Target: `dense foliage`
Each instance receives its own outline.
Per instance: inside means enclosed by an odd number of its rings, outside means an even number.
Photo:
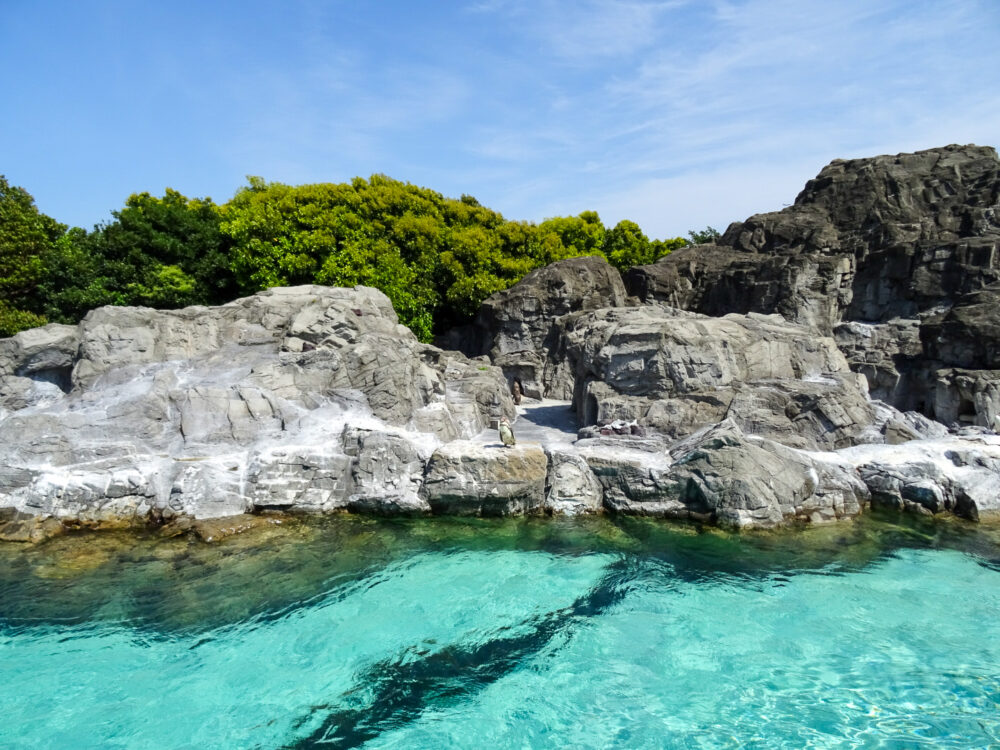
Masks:
[[[10,185],[4,176],[0,176],[0,336],[9,336],[17,331],[43,324],[46,320],[34,311],[37,300],[36,291],[39,283],[45,276],[44,257],[65,230],[63,226],[38,211],[31,196],[22,188]]]
[[[45,258],[46,275],[38,287],[43,313],[52,321],[75,322],[89,310],[102,305],[141,305],[168,308],[197,304],[215,304],[235,298],[236,288],[229,266],[229,241],[221,232],[218,208],[209,200],[188,199],[169,188],[162,199],[146,193],[129,196],[124,208],[113,213],[115,221],[97,227],[90,234],[78,229],[70,230],[55,243]]]
[[[377,175],[347,183],[291,186],[252,177],[227,204],[216,205],[209,199],[190,199],[169,188],[162,198],[145,193],[131,195],[122,209],[113,213],[113,220],[92,230],[68,229],[38,212],[26,191],[0,184],[0,336],[48,321],[75,322],[89,310],[105,304],[174,308],[194,304],[218,304],[268,287],[309,283],[340,286],[371,285],[387,293],[400,317],[422,340],[472,318],[484,298],[515,283],[533,269],[564,258],[601,254],[620,269],[651,262],[688,242],[682,238],[651,242],[634,222],[625,220],[607,229],[594,211],[535,223],[509,221],[469,196],[453,199],[424,188]]]

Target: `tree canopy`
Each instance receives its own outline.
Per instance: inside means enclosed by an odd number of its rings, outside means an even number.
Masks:
[[[565,258],[600,254],[620,270],[651,262],[688,242],[682,238],[649,241],[635,222],[624,220],[607,229],[593,210],[538,222],[510,221],[466,194],[457,199],[382,175],[338,184],[328,183],[293,186],[253,177],[225,204],[184,196],[169,187],[161,198],[145,192],[131,195],[110,221],[89,231],[66,227],[39,213],[27,192],[0,182],[0,335],[49,321],[73,322],[100,305],[144,305],[169,309],[194,304],[217,304],[270,287],[310,283],[339,286],[370,285],[386,293],[402,321],[423,341],[457,324],[470,321],[485,298],[516,283],[531,270]]]
[[[8,336],[20,330],[44,324],[46,320],[35,311],[37,304],[37,286],[45,275],[43,259],[51,246],[65,230],[64,226],[39,212],[31,195],[22,188],[10,185],[4,176],[0,175],[0,336]]]

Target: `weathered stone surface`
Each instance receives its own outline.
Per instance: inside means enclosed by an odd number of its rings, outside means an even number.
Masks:
[[[780,525],[791,519],[806,520],[816,523],[857,515],[868,504],[868,491],[848,467],[833,460],[817,461],[808,455],[762,438],[744,435],[734,422],[726,421],[699,436],[694,436],[672,450],[675,461],[673,473],[683,487],[687,502],[711,509],[718,524],[725,526],[766,528]]]
[[[562,515],[574,515],[600,512],[603,508],[603,488],[588,464],[575,450],[558,447],[547,448],[548,468],[546,480],[544,508],[547,512]]]
[[[624,277],[628,291],[644,299],[713,315],[735,312],[775,312],[826,334],[833,330],[853,369],[867,377],[871,394],[902,410],[917,410],[937,419],[948,418],[935,412],[937,381],[933,371],[948,368],[979,370],[1000,368],[997,343],[1000,326],[1000,163],[992,147],[950,146],[915,153],[833,162],[808,183],[791,207],[732,224],[716,246],[702,246],[676,251],[652,265],[630,270]],[[975,418],[979,424],[990,424],[991,415],[977,411]]]
[[[828,332],[843,319],[871,322],[915,317],[918,312],[948,303],[957,295],[1000,280],[1000,216],[996,209],[1000,192],[1000,161],[992,147],[950,146],[915,153],[833,162],[805,186],[791,207],[732,224],[716,246],[699,246],[674,252],[652,265],[633,269],[624,277],[627,289],[645,300],[660,300],[672,305],[713,315],[737,312],[779,313],[791,320]]]
[[[682,490],[670,473],[670,458],[661,444],[653,445],[641,441],[590,438],[577,441],[577,449],[601,484],[603,491],[603,504],[609,510],[626,514],[711,521],[710,513],[703,507],[690,507],[684,502]]]
[[[918,441],[896,446],[863,446],[842,451],[842,455],[857,467],[860,476],[870,490],[873,504],[924,514],[934,514],[947,511],[972,520],[1000,513],[1000,437],[990,435],[976,438],[950,437]]]
[[[493,295],[483,302],[464,351],[471,355],[487,354],[495,365],[502,367],[509,380],[518,379],[525,395],[535,398],[568,398],[572,390],[572,375],[559,367],[561,359],[554,350],[558,336],[553,324],[562,316],[574,312],[625,305],[627,296],[620,274],[601,257],[580,257],[557,262],[531,272],[511,288]]]
[[[434,512],[457,515],[500,516],[542,512],[546,497],[547,458],[543,449],[536,445],[518,445],[510,448],[467,441],[453,441],[442,446],[431,455],[422,492]]]
[[[801,448],[835,448],[882,439],[870,430],[877,416],[866,394],[864,381],[851,372],[833,340],[774,316],[751,315],[710,318],[656,305],[631,308],[606,309],[568,316],[559,323],[564,334],[560,346],[573,366],[575,381],[574,399],[581,425],[605,424],[614,420],[634,421],[675,439],[730,417],[744,429]]]
[[[604,487],[604,506],[619,513],[697,520],[735,528],[771,528],[794,520],[816,523],[857,515],[868,503],[868,491],[847,463],[832,457],[821,460],[807,454],[758,437],[745,435],[733,420],[727,420],[675,444],[668,452],[648,449],[650,445],[628,440],[622,441],[617,449],[605,443],[581,440],[578,448]]]
[[[163,467],[162,476],[173,476],[165,503],[161,502],[162,492],[152,492],[149,504],[159,511],[160,516],[168,520],[180,514],[196,519],[213,518],[246,513],[253,508],[253,498],[247,494],[255,486],[248,482],[248,472],[241,454],[212,458],[182,458]]]
[[[352,491],[348,497],[347,506],[352,511],[388,515],[414,515],[430,513],[431,507],[425,498],[420,495],[424,472],[430,454],[431,442],[425,440],[420,446],[403,436],[387,432],[349,427],[345,429],[343,440],[345,454],[353,458],[351,469]]]
[[[270,509],[289,510],[320,513],[346,508],[351,487],[351,458],[342,453],[339,442],[326,446],[314,445],[265,449],[253,456],[247,472],[248,493],[254,510]]]
[[[787,319],[828,333],[833,323],[839,321],[843,310],[851,300],[851,284],[855,271],[855,259],[846,255],[831,257],[815,254],[761,254],[719,245],[699,245],[674,251],[654,264],[631,269],[623,275],[628,292],[645,301],[658,301],[674,307],[715,315],[752,312],[781,315]]]
[[[926,405],[915,382],[915,364],[922,358],[923,350],[920,338],[920,321],[916,319],[894,319],[884,323],[874,324],[851,321],[839,324],[834,330],[835,341],[847,360],[851,370],[865,376],[871,397],[907,410],[923,410]]]
[[[70,375],[78,346],[77,326],[51,324],[43,327],[23,331],[12,337],[0,340],[0,417],[6,412],[22,409],[32,405],[60,400],[70,386]]]
[[[39,516],[53,516],[67,523],[103,523],[117,517],[136,521],[227,516],[271,508],[316,512],[351,507],[372,512],[426,512],[430,507],[416,494],[427,458],[439,441],[475,435],[514,410],[502,372],[486,363],[419,343],[398,321],[386,297],[372,288],[338,289],[312,286],[272,290],[219,307],[164,311],[135,308],[105,308],[91,312],[78,327],[50,326],[0,342],[0,398],[7,394],[0,423],[0,504]],[[49,375],[57,370],[73,378],[68,395]],[[125,474],[132,485],[119,486]]]
[[[951,512],[973,519],[1000,509],[1000,405],[1000,164],[993,149],[954,146],[913,154],[832,163],[807,185],[792,208],[731,225],[717,245],[683,249],[622,279],[603,259],[583,258],[553,264],[485,302],[477,323],[455,339],[475,358],[421,344],[397,320],[388,299],[376,290],[305,287],[272,290],[219,307],[166,311],[114,307],[94,311],[77,326],[49,326],[0,341],[0,538],[35,541],[66,527],[153,523],[210,537],[257,523],[247,513],[352,511],[386,514],[634,513],[699,520],[741,529],[851,517],[871,501],[917,513]],[[523,386],[526,404],[543,395],[572,400],[578,421],[568,426],[563,404],[542,404],[511,450],[496,444],[495,424],[517,414],[509,392],[514,378]]]
[[[20,332],[14,336],[6,339],[0,339],[0,378],[14,375],[40,378],[68,386],[68,377],[76,357],[78,346],[78,335],[77,326],[50,324],[45,326]]]
[[[966,369],[1000,369],[1000,285],[960,297],[946,312],[928,316],[923,322],[920,332],[927,359],[938,361],[948,366]]]
[[[933,372],[935,388],[930,410],[939,422],[956,426],[977,425],[995,431],[1000,430],[1000,370],[965,370],[949,368],[944,368]]]

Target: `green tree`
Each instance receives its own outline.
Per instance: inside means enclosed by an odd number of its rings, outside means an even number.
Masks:
[[[88,233],[81,229],[70,230],[45,258],[46,276],[41,288],[47,315],[53,319],[73,323],[89,310],[102,305],[142,305],[163,308],[175,308],[195,304],[217,304],[233,299],[237,290],[229,259],[229,238],[221,232],[219,210],[210,199],[189,199],[169,187],[162,198],[143,193],[130,195],[123,208],[113,213],[114,220]]]
[[[557,237],[563,249],[562,253],[564,258],[601,254],[604,243],[605,229],[597,213],[593,211],[585,211],[575,217],[556,217],[545,220],[539,226],[539,231],[543,237],[543,243],[545,236],[551,234]],[[558,260],[563,258],[553,258]]]
[[[688,233],[690,240],[689,244],[693,245],[715,243],[721,236],[717,230],[710,226],[706,226],[706,228],[699,231],[693,230]]]
[[[356,178],[350,183],[289,186],[253,178],[223,209],[223,231],[232,239],[232,266],[242,290],[249,293],[271,286],[314,282],[339,285],[368,284],[381,289],[391,300],[401,320],[423,340],[430,340],[434,331],[470,319],[486,296],[513,284],[540,262],[532,253],[535,227],[507,221],[469,196],[450,200],[439,193],[375,174],[367,180]]]
[[[652,262],[652,247],[649,240],[636,223],[628,220],[623,220],[605,233],[603,248],[603,252],[608,261],[622,272],[634,266],[646,264]]]
[[[4,176],[0,175],[0,336],[9,336],[21,330],[44,324],[46,320],[38,308],[38,285],[44,275],[44,259],[66,227],[39,212],[31,195],[22,188],[10,185]]]

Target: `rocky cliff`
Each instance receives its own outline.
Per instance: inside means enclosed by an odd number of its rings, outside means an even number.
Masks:
[[[808,182],[791,207],[731,225],[717,245],[692,247],[674,253],[652,265],[629,270],[624,280],[632,295],[711,315],[752,312],[775,313],[827,335],[833,334],[854,370],[866,376],[872,395],[904,410],[915,410],[945,423],[960,422],[995,428],[999,409],[993,354],[1000,286],[1000,162],[994,149],[974,146],[951,146],[914,153],[833,162]]]
[[[621,276],[601,258],[578,258],[540,269],[484,303],[475,324],[444,339],[464,353],[421,344],[399,323],[386,297],[373,289],[277,288],[223,306],[169,311],[109,307],[93,311],[77,326],[46,326],[0,341],[0,538],[31,540],[74,526],[162,524],[171,531],[206,528],[204,518],[236,518],[227,527],[240,528],[262,514],[345,511],[386,514],[635,513],[746,528],[850,518],[874,503],[926,514],[948,512],[974,519],[1000,510],[1000,438],[994,433],[1000,408],[1000,255],[1000,169],[993,149],[954,146],[920,153],[832,163],[807,185],[792,207],[730,226],[717,245],[691,247]],[[501,416],[515,421],[518,445],[501,446],[494,431]],[[526,396],[518,407],[510,395],[515,381]]]

